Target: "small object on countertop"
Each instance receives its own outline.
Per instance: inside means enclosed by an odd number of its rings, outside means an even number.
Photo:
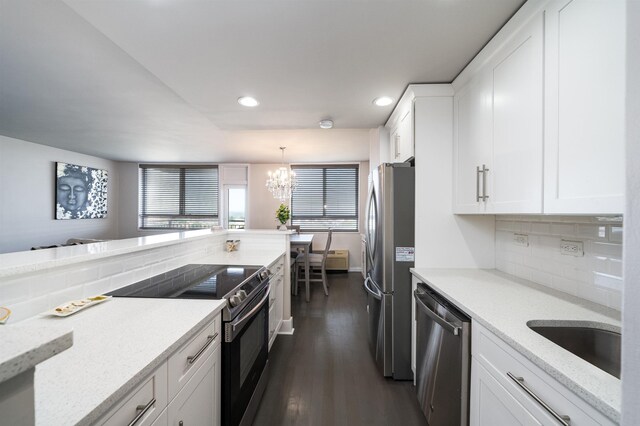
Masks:
[[[73,301],[67,303],[59,306],[51,310],[44,313],[44,315],[52,315],[60,317],[65,317],[73,314],[81,310],[86,308],[103,302],[112,298],[112,296],[100,295],[97,296],[89,297],[85,299]]]
[[[227,252],[232,252],[237,250],[240,242],[240,240],[226,240],[226,248]]]
[[[0,324],[5,324],[11,314],[11,310],[8,308],[4,307],[0,307]]]

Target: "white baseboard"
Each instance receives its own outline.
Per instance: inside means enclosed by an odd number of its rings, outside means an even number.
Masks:
[[[283,320],[279,331],[278,334],[289,335],[293,335],[294,333],[293,323],[293,319],[291,316],[290,318]]]

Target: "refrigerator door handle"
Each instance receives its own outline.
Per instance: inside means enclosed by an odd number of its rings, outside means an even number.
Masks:
[[[370,286],[369,288],[368,282],[372,282],[371,278],[369,277],[368,276],[365,280],[364,284],[365,290],[378,300],[382,300],[382,296],[380,292],[372,290]]]

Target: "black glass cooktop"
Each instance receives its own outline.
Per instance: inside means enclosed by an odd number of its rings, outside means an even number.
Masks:
[[[184,266],[113,291],[107,294],[117,297],[166,298],[211,299],[221,299],[233,291],[242,289],[249,295],[262,281],[257,277],[253,277],[262,268],[258,266],[242,266],[195,264],[190,264]],[[236,289],[241,283],[241,287]]]

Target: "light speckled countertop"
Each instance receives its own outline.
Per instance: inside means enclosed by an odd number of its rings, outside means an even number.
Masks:
[[[116,402],[148,375],[181,345],[218,314],[226,302],[217,300],[115,298],[109,301],[65,318],[43,317],[25,321],[25,325],[45,330],[56,328],[62,324],[73,329],[75,340],[73,347],[58,355],[36,366],[35,383],[36,425],[49,426],[61,425],[92,424]]]
[[[533,320],[565,320],[604,324],[606,328],[620,330],[620,312],[493,270],[461,269],[437,269],[413,268],[412,274],[437,291],[476,321],[486,327],[511,346],[610,419],[619,422],[621,405],[621,381],[556,345],[528,328],[527,322]]]
[[[114,404],[203,326],[219,314],[226,302],[217,300],[115,298],[109,301],[65,318],[39,316],[14,325],[0,326],[0,383],[37,364],[35,376],[36,425],[92,424]],[[119,253],[133,252],[143,247],[171,244],[187,238],[204,238],[212,233],[205,230],[148,237],[73,247],[74,251],[60,258],[54,249],[35,256],[15,254],[17,262],[5,262],[13,254],[5,255],[0,263],[0,274],[18,270],[39,270],[46,267]],[[245,265],[269,265],[284,253],[283,249],[264,248],[256,249],[241,245],[240,250],[232,253],[223,252],[205,256],[194,263]],[[282,235],[282,231],[251,231],[251,234]],[[229,236],[240,237],[246,233],[230,231]]]
[[[73,334],[70,326],[59,326],[44,328],[27,324],[19,324],[15,326],[0,326],[0,383],[10,379],[51,357],[71,347],[73,342]]]

